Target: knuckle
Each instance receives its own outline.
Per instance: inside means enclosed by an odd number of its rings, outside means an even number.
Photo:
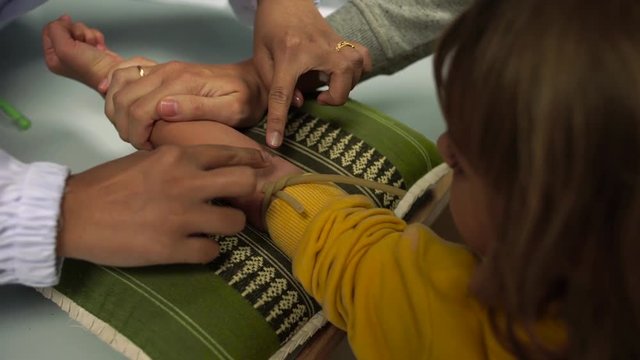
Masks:
[[[126,105],[124,99],[125,97],[121,91],[118,91],[114,93],[112,99],[113,99],[113,103],[115,107],[121,107]]]
[[[129,117],[129,121],[142,122],[146,122],[145,115],[145,111],[143,107],[139,104],[135,103],[129,107],[128,112]]]
[[[295,34],[290,33],[286,33],[284,37],[283,43],[285,50],[296,50],[300,47],[303,42],[302,38],[299,36]]]
[[[370,52],[368,48],[364,46],[360,46],[359,48],[361,51],[361,53],[363,60],[367,58],[370,58]]]
[[[124,70],[127,68],[119,68],[114,71],[113,72],[112,79],[112,83],[119,83],[123,81],[126,75],[126,71]]]
[[[136,55],[136,56],[129,58],[129,61],[133,62],[137,62],[146,60],[147,59],[141,56]]]
[[[355,69],[359,69],[364,67],[364,58],[358,54],[355,55],[357,56],[352,57],[351,62],[352,67]]]
[[[157,148],[155,153],[157,157],[161,163],[169,164],[173,164],[179,161],[183,154],[183,149],[176,145],[164,145],[158,148]]]
[[[119,138],[125,142],[129,142],[128,135],[124,130],[121,130],[116,124],[116,128],[117,130]]]
[[[287,101],[289,97],[289,91],[282,86],[276,86],[271,89],[271,90],[269,94],[269,98],[271,102],[281,105],[283,105],[287,104]]]
[[[163,66],[165,70],[170,72],[179,71],[184,67],[184,63],[183,63],[179,61],[170,61]]]
[[[232,115],[232,119],[234,119],[236,123],[237,123],[241,122],[249,117],[250,111],[248,107],[241,101],[237,101],[229,105],[229,109]]]
[[[273,114],[269,116],[267,120],[269,129],[280,130],[285,126],[286,122],[285,117],[279,114]]]
[[[371,56],[371,53],[367,47],[363,45],[359,46],[358,45],[358,49],[360,49],[360,53],[361,53],[363,58],[367,58]]]
[[[193,101],[188,104],[188,105],[192,114],[192,116],[197,117],[203,116],[205,113],[205,107],[203,103],[199,101]]]
[[[339,73],[345,74],[350,73],[354,71],[354,66],[352,62],[350,61],[341,61],[341,62],[337,64],[335,71]]]
[[[345,90],[347,89],[336,89],[336,91],[333,91],[331,95],[333,101],[330,103],[333,105],[341,105],[345,103],[347,99],[348,95],[348,91]]]

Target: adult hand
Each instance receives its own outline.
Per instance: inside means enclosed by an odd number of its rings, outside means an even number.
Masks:
[[[138,67],[132,67],[116,70],[111,78],[105,100],[105,111],[108,117],[114,124],[121,138],[139,149],[151,149],[149,138],[155,121],[162,119],[166,121],[213,120],[235,127],[243,127],[252,125],[259,121],[266,108],[266,91],[251,61],[245,61],[240,63],[227,65],[205,65],[176,62],[143,67],[144,76],[140,76]]]
[[[254,169],[270,165],[270,157],[257,150],[216,145],[199,145],[190,147],[164,146],[152,151],[141,151],[71,176],[68,180],[62,204],[62,221],[58,236],[58,255],[66,257],[81,259],[101,264],[117,266],[138,266],[169,263],[203,263],[211,260],[219,253],[218,245],[213,241],[196,234],[231,234],[241,231],[245,225],[245,216],[241,211],[229,207],[215,206],[207,202],[212,199],[245,196],[256,192],[256,177]]]
[[[328,90],[320,93],[317,99],[320,103],[332,105],[341,105],[346,102],[349,92],[359,81],[364,73],[370,70],[372,65],[368,50],[360,44],[352,43],[356,48],[346,47],[337,52],[336,45],[343,40],[325,20],[311,0],[300,0],[293,3],[289,0],[259,0],[255,23],[254,38],[254,61],[262,79],[269,89],[267,124],[267,143],[274,148],[280,146],[289,108],[295,93],[294,105],[302,105],[302,94],[295,89],[299,78],[303,75],[311,72],[317,78],[320,73],[328,83]]]

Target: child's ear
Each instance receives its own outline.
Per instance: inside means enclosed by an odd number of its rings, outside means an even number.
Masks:
[[[444,132],[437,140],[437,147],[444,161],[452,168],[454,168],[457,162],[452,146],[448,132]]]

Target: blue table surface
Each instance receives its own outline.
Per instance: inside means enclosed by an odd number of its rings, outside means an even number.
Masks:
[[[133,151],[132,147],[120,140],[103,113],[103,102],[100,96],[82,85],[54,75],[47,70],[42,57],[40,31],[46,23],[65,13],[103,31],[109,47],[125,56],[142,55],[158,61],[178,60],[205,63],[230,63],[249,57],[251,53],[251,29],[237,22],[224,0],[186,0],[180,3],[121,0],[99,1],[52,0],[0,30],[0,98],[7,100],[28,116],[33,122],[32,129],[22,134],[5,125],[0,125],[0,146],[24,162],[52,161],[68,165],[75,173]],[[20,286],[0,286],[0,359],[119,359],[123,357],[88,332],[59,309],[32,289]],[[430,59],[424,59],[392,76],[382,76],[363,83],[352,92],[352,97],[384,112],[407,124],[433,140],[443,131],[444,127],[434,91]]]

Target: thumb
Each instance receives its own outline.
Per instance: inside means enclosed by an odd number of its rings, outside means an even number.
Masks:
[[[211,120],[226,124],[233,127],[238,126],[245,120],[250,112],[249,105],[242,103],[238,97],[228,95],[222,96],[211,97],[192,95],[173,95],[162,99],[158,104],[156,110],[158,114],[165,121],[174,121]]]

